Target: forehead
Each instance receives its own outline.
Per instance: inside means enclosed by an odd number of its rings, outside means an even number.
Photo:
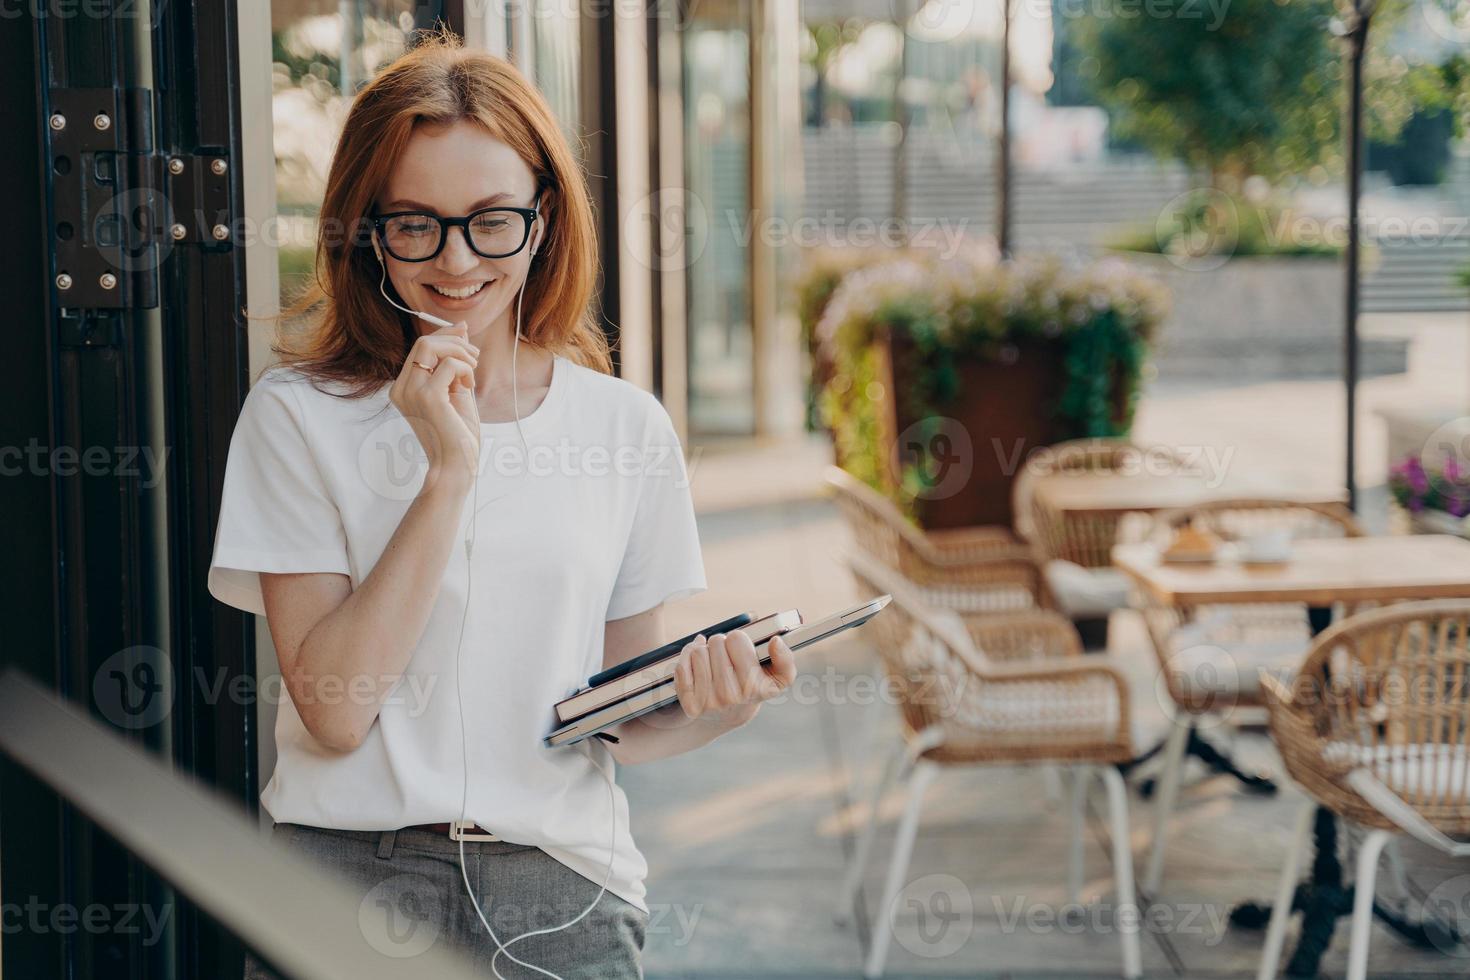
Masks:
[[[463,214],[481,201],[498,194],[507,195],[500,203],[510,206],[526,205],[535,191],[535,176],[514,149],[471,120],[462,120],[451,123],[421,123],[416,127],[390,173],[381,198],[386,205],[409,200],[443,214]]]

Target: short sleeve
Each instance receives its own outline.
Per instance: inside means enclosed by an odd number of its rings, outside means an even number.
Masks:
[[[230,443],[213,556],[208,577],[209,592],[224,603],[260,615],[265,613],[258,573],[327,572],[350,574],[345,532],[338,508],[331,497],[302,425],[303,419],[293,382],[274,379],[268,373],[248,393]]]
[[[606,614],[607,621],[621,619],[652,609],[661,603],[678,600],[706,590],[707,585],[688,474],[682,448],[665,408],[649,395],[654,407],[652,430],[645,447],[636,512]]]

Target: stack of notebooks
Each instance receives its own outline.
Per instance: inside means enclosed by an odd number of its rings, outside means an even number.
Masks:
[[[789,632],[804,624],[799,611],[792,609],[755,619],[748,613],[741,614],[669,643],[593,676],[585,686],[554,705],[559,728],[546,738],[547,745],[569,744],[630,718],[635,717],[678,700],[674,675],[679,655],[687,644],[699,637],[740,630],[752,640],[763,663],[770,660],[763,647],[772,637]]]
[[[755,620],[746,612],[679,639],[591,677],[586,686],[554,705],[559,726],[543,739],[547,746],[571,745],[619,723],[677,701],[678,695],[674,675],[677,659],[685,646],[698,637],[740,630],[752,639],[762,664],[770,660],[765,644],[779,634],[792,653],[865,623],[887,606],[892,596],[882,595],[807,624],[795,608]]]

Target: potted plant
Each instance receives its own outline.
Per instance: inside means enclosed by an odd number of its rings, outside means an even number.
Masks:
[[[1388,485],[1398,510],[1398,519],[1401,524],[1406,521],[1408,530],[1414,533],[1433,533],[1470,535],[1470,528],[1466,519],[1470,512],[1470,474],[1455,453],[1447,453],[1435,463],[1427,467],[1420,453],[1411,453],[1391,465]]]
[[[1053,257],[1000,262],[984,250],[970,250],[948,261],[912,254],[852,271],[836,287],[816,328],[817,343],[834,368],[821,396],[822,415],[833,434],[838,464],[891,497],[923,526],[934,528],[1011,523],[1010,485],[1029,452],[1070,438],[1124,435],[1129,431],[1151,340],[1167,309],[1167,296],[1158,284],[1111,260],[1072,270]]]

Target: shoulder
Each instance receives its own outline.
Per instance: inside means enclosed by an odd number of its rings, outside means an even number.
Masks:
[[[652,393],[624,379],[592,369],[563,358],[559,367],[568,369],[580,400],[591,411],[595,412],[625,434],[638,432],[650,437],[673,437],[674,428],[671,418],[663,405]]]
[[[331,382],[323,382],[290,365],[277,364],[264,369],[249,390],[241,410],[240,422],[264,429],[294,428],[304,435],[309,429],[340,424],[372,407],[381,399],[369,397],[360,399],[343,397],[345,390]]]

